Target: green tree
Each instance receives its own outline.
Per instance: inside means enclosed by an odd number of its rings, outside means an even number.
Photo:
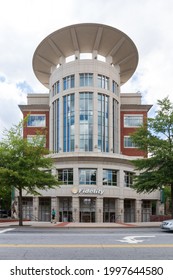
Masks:
[[[131,135],[133,141],[139,149],[144,150],[149,157],[133,160],[133,164],[135,165],[136,169],[139,173],[134,177],[134,187],[138,193],[145,192],[149,193],[155,190],[160,189],[164,186],[169,186],[171,193],[171,200],[173,203],[173,105],[170,101],[168,97],[157,101],[158,107],[159,108],[154,118],[149,118],[136,132]],[[172,218],[173,216],[173,206],[171,210]]]
[[[22,196],[24,191],[33,195],[39,194],[39,191],[44,189],[45,190],[59,185],[58,179],[52,175],[50,171],[53,166],[53,162],[49,154],[49,152],[44,146],[44,142],[45,138],[38,135],[35,137],[32,143],[30,143],[24,138],[22,134],[23,130],[23,126],[27,120],[25,120],[17,125],[8,130],[3,133],[3,138],[0,142],[0,188],[2,189],[6,188],[7,192],[13,188],[17,189],[19,194],[19,225],[22,226],[23,224],[22,209]]]
[[[162,202],[164,203],[165,213],[167,215],[171,214],[170,213],[171,208],[172,210],[171,200],[170,202],[171,194],[171,190],[169,186],[167,187],[168,186],[163,186],[162,192],[163,194],[163,198]]]
[[[0,209],[10,210],[11,206],[11,188],[7,189],[5,187],[1,187],[0,190]]]

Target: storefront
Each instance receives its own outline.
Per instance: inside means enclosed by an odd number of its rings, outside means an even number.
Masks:
[[[70,197],[63,197],[59,198],[59,210],[57,214],[57,219],[59,219],[59,222],[71,222],[73,221],[72,212],[72,198]],[[58,215],[59,213],[59,217]]]
[[[88,222],[89,223],[94,222],[92,223],[96,222],[96,198],[90,197],[85,197],[83,198],[84,197],[80,198],[80,222],[84,223]]]
[[[50,221],[51,219],[51,198],[49,197],[40,197],[39,200],[39,205],[38,216],[38,220],[43,221]]]
[[[56,211],[56,222],[68,222],[91,223],[95,223],[100,222],[107,223],[126,222],[124,223],[139,222],[143,222],[150,221],[150,216],[157,213],[160,206],[160,200],[148,200],[126,199],[121,199],[113,197],[112,198],[108,197],[91,196],[86,196],[50,197],[23,197],[23,218],[26,219],[42,221],[51,221],[51,212],[53,207]]]
[[[103,201],[103,222],[107,222],[109,223],[116,222],[116,219],[119,217],[116,217],[115,206],[115,198],[104,198]]]

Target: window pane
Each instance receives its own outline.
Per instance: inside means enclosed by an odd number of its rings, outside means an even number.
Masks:
[[[73,169],[61,169],[57,170],[58,172],[58,180],[64,184],[68,185],[69,184],[73,184]]]
[[[75,122],[74,103],[75,99],[74,98],[74,94],[70,94],[63,97],[63,151],[66,152],[74,151],[75,144],[74,142],[75,126]]]
[[[29,115],[28,119],[27,126],[38,127],[45,127],[46,125],[46,116],[44,115]]]
[[[58,80],[52,87],[53,95],[53,96],[60,92],[60,84]]]
[[[79,169],[79,184],[87,184],[91,185],[92,184],[96,184],[96,169]]]
[[[100,94],[99,92],[98,97],[98,150],[104,152],[108,152],[109,150],[109,97],[103,94]]]
[[[44,135],[27,135],[27,139],[28,143],[35,145],[39,145],[42,144],[44,148],[45,146],[46,148],[46,136]]]
[[[126,187],[132,187],[133,181],[133,173],[131,172],[125,172],[124,179],[125,188]]]
[[[63,80],[63,89],[66,90],[70,88],[74,88],[75,80],[75,79],[74,75],[69,75],[71,76],[64,77]]]
[[[143,116],[141,115],[137,115],[133,116],[135,115],[131,116],[133,115],[127,115],[129,116],[124,116],[124,127],[138,127],[143,124]]]
[[[115,170],[103,170],[103,176],[102,181],[103,179],[103,185],[106,185],[117,186],[117,171]]]
[[[136,147],[134,143],[133,144],[132,140],[130,136],[124,136],[124,147],[127,148],[132,148]]]
[[[83,92],[85,93],[80,93],[80,115],[79,119],[80,135],[80,151],[92,151],[93,149],[93,144],[92,146],[93,140],[93,93],[87,92]]]
[[[105,89],[108,89],[109,91],[109,78],[103,75],[98,75],[98,87]]]
[[[91,73],[81,73],[80,76],[80,86],[93,86],[93,74]]]

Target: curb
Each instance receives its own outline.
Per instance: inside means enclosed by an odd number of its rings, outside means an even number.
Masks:
[[[95,229],[99,228],[106,229],[112,229],[121,228],[125,229],[130,228],[159,228],[161,224],[161,222],[132,223],[85,223],[79,223],[63,222],[59,222],[55,224],[54,224],[47,222],[39,222],[23,221],[23,226],[19,226],[18,221],[3,222],[3,224],[0,220],[0,227],[24,227],[43,228],[51,228],[56,229],[60,228],[67,229],[81,229],[85,228],[90,229]]]

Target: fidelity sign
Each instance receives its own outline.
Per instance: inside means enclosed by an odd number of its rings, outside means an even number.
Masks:
[[[76,187],[75,186],[72,190],[72,193],[75,194],[91,194],[98,195],[102,195],[104,194],[104,190],[92,188],[91,189],[89,188],[79,188],[79,189]]]

